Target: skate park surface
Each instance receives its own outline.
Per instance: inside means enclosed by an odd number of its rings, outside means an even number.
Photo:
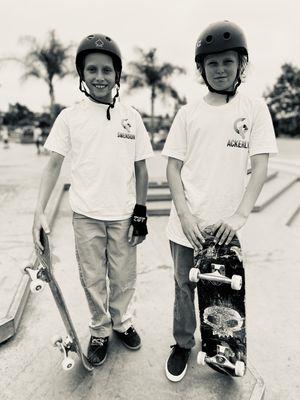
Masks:
[[[138,278],[135,302],[136,306],[135,325],[143,340],[142,348],[137,352],[128,351],[112,334],[107,361],[91,374],[84,371],[77,361],[73,370],[66,372],[61,369],[62,355],[51,346],[50,339],[55,334],[64,334],[64,329],[48,287],[41,293],[29,295],[13,335],[0,345],[1,367],[0,399],[88,399],[98,397],[105,399],[190,399],[194,398],[217,399],[257,399],[262,397],[266,384],[265,400],[299,399],[300,389],[296,372],[299,368],[299,351],[296,338],[300,323],[296,316],[299,312],[300,300],[298,285],[300,258],[298,249],[299,245],[300,222],[296,212],[299,206],[300,144],[296,140],[292,146],[285,140],[279,140],[280,155],[270,161],[270,168],[278,174],[265,185],[266,189],[260,200],[261,207],[251,215],[242,233],[246,271],[248,355],[250,360],[249,369],[245,377],[234,379],[225,377],[205,367],[198,366],[196,362],[197,352],[200,348],[199,330],[195,331],[197,342],[192,352],[186,377],[179,383],[171,383],[165,378],[164,367],[172,343],[173,271],[168,242],[165,233],[167,216],[149,216],[149,234],[145,242],[138,249]],[[9,150],[0,150],[1,179],[0,184],[1,223],[0,231],[1,245],[1,308],[3,327],[7,319],[21,276],[20,268],[26,264],[32,255],[31,230],[33,213],[41,171],[48,159],[47,155],[36,156],[34,146],[12,143]],[[59,203],[50,238],[52,244],[55,272],[84,348],[88,345],[89,335],[88,326],[89,314],[85,298],[80,285],[75,258],[71,217],[67,191],[62,192],[61,198],[58,190],[55,200]],[[157,154],[148,164],[150,181],[164,181],[165,160]],[[69,182],[67,167],[57,188]],[[3,339],[9,330],[4,328]]]

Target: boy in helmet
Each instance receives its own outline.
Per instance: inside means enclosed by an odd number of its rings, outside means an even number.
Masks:
[[[83,39],[78,48],[76,58],[76,66],[80,81],[79,88],[88,97],[80,102],[63,110],[57,118],[46,141],[45,146],[51,153],[49,162],[43,174],[33,223],[33,237],[37,251],[44,251],[38,235],[42,226],[46,233],[50,232],[44,213],[48,200],[59,175],[62,163],[67,153],[71,154],[71,173],[70,204],[73,211],[73,223],[76,252],[81,282],[85,292],[91,314],[90,330],[91,336],[88,348],[88,357],[93,365],[98,366],[106,360],[109,337],[113,329],[124,345],[133,350],[140,348],[141,340],[132,323],[132,302],[136,284],[136,245],[142,242],[147,234],[146,215],[145,205],[148,179],[145,159],[153,155],[148,134],[138,112],[131,107],[116,101],[119,91],[122,66],[121,54],[118,46],[110,37],[100,34],[93,34]],[[107,277],[109,281],[109,289],[107,285]],[[116,92],[113,98],[113,92],[116,88]]]
[[[191,349],[195,344],[194,335],[196,324],[194,301],[195,284],[189,281],[189,271],[193,264],[193,250],[200,247],[204,243],[203,230],[208,226],[213,226],[215,241],[221,244],[230,242],[233,237],[245,224],[265,181],[269,154],[278,152],[270,114],[263,100],[253,99],[237,91],[248,60],[248,51],[244,33],[237,25],[228,21],[222,21],[210,25],[200,36],[196,45],[195,59],[196,65],[208,89],[207,94],[194,103],[183,106],[176,115],[163,150],[163,155],[168,156],[167,175],[173,200],[167,231],[174,263],[175,293],[173,333],[176,342],[166,363],[166,376],[172,381],[180,381],[185,375]],[[247,162],[250,156],[252,173],[246,189]]]

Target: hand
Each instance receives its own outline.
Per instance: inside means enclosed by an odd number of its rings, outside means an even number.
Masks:
[[[245,224],[247,220],[247,218],[246,217],[239,214],[234,214],[234,215],[225,220],[218,221],[217,223],[213,225],[213,231],[215,235],[215,242],[221,245],[224,243],[227,245],[229,244],[235,235],[238,230],[242,228]]]
[[[133,225],[130,225],[128,232],[128,242],[131,247],[133,247],[139,244],[145,240],[146,236],[139,236],[133,235],[134,228]]]
[[[34,221],[32,231],[33,240],[35,248],[35,251],[38,252],[42,253],[44,249],[41,242],[40,241],[40,231],[42,227],[47,235],[51,232],[50,231],[45,214],[42,212],[36,212],[34,217]]]
[[[202,234],[200,226],[200,220],[192,214],[188,213],[189,214],[186,214],[180,219],[183,231],[185,235],[195,250],[196,249],[201,249],[202,245],[205,241],[205,240]]]

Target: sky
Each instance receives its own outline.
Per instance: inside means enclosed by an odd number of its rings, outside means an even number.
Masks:
[[[254,96],[261,96],[266,89],[273,86],[280,73],[282,64],[288,62],[300,67],[300,26],[299,22],[300,6],[299,0],[154,0],[76,0],[0,0],[1,9],[0,40],[0,58],[12,56],[22,57],[26,52],[26,48],[20,42],[20,38],[25,35],[31,35],[43,44],[49,31],[55,29],[58,38],[66,45],[74,43],[74,55],[78,44],[87,35],[93,33],[103,33],[112,37],[118,44],[122,52],[124,71],[129,61],[136,60],[135,48],[139,47],[145,50],[156,47],[159,62],[168,62],[185,68],[187,73],[183,76],[175,76],[170,80],[181,96],[186,96],[188,102],[196,100],[204,91],[204,87],[198,82],[194,61],[194,50],[198,36],[210,23],[226,19],[237,23],[244,31],[247,38],[250,58],[250,64],[246,83],[240,89]],[[21,83],[20,78],[23,72],[20,65],[11,62],[0,65],[0,111],[6,111],[9,105],[18,102],[25,105],[34,111],[41,111],[49,105],[49,98],[46,83],[33,79]],[[69,77],[54,82],[56,102],[68,106],[84,96],[78,91],[78,80],[74,77]],[[121,92],[121,98],[141,111],[150,112],[150,94],[145,88],[139,92],[129,93],[123,85]],[[168,99],[166,103],[159,102],[156,106],[156,113],[172,111],[172,102]]]

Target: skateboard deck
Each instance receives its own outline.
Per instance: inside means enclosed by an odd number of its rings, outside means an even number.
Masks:
[[[199,302],[200,326],[202,345],[202,351],[198,352],[197,362],[201,365],[207,365],[219,372],[233,376],[243,376],[246,371],[247,354],[246,337],[245,283],[245,276],[240,243],[236,235],[228,245],[214,244],[214,237],[208,229],[205,235],[205,242],[202,249],[194,252],[194,266],[190,272],[190,280],[196,282]]]
[[[73,359],[69,357],[69,353],[73,352],[77,354],[86,370],[91,372],[93,370],[93,366],[92,366],[83,352],[69,312],[62,294],[60,287],[55,278],[52,265],[49,240],[43,229],[41,228],[40,235],[41,242],[44,248],[42,254],[38,253],[39,267],[36,267],[32,265],[27,266],[25,270],[29,275],[32,280],[30,287],[32,292],[40,292],[44,287],[46,281],[49,286],[59,312],[66,329],[67,335],[64,339],[60,336],[55,336],[52,340],[54,346],[59,348],[59,349],[63,354],[64,358],[62,362],[62,366],[64,370],[68,370],[72,369],[75,363]]]

